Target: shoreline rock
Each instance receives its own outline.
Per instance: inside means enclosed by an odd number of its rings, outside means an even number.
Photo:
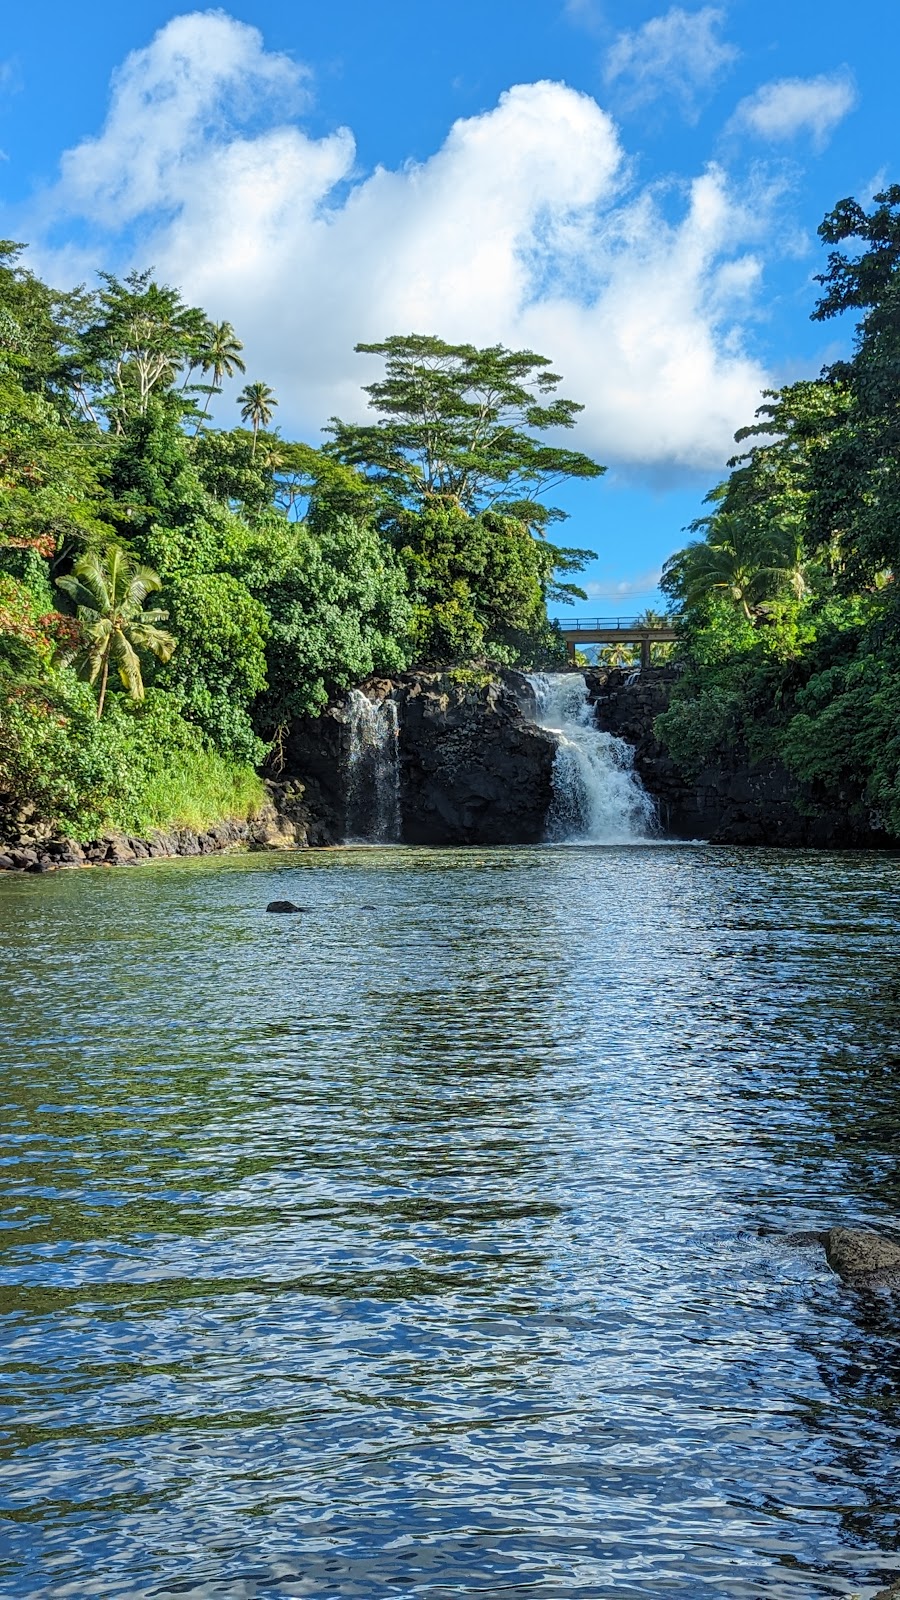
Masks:
[[[97,866],[128,866],[152,860],[196,857],[227,853],[308,849],[309,845],[302,791],[297,785],[268,785],[270,798],[257,815],[249,820],[223,818],[202,831],[186,828],[153,831],[143,838],[112,829],[83,844],[47,829],[20,830],[18,838],[0,842],[0,871],[42,872]]]
[[[826,1258],[829,1266],[844,1282],[857,1287],[900,1287],[900,1247],[885,1236],[872,1230],[836,1227],[829,1230],[824,1236]]]
[[[859,1288],[900,1288],[900,1244],[874,1229],[839,1226],[818,1230],[783,1231],[779,1228],[763,1225],[757,1231],[760,1238],[774,1238],[782,1245],[794,1248],[823,1247],[828,1267],[849,1286]]]

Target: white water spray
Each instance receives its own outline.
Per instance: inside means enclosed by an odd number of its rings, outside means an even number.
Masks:
[[[348,696],[347,709],[350,737],[347,797],[348,838],[373,843],[395,843],[399,841],[401,827],[399,753],[399,721],[396,703],[390,695],[376,704],[358,690],[353,689]]]
[[[630,843],[651,838],[656,826],[655,808],[633,768],[633,751],[627,742],[597,728],[584,677],[577,673],[532,675],[529,680],[535,699],[537,724],[557,735],[558,746],[553,769],[553,799],[547,821],[547,837],[556,842]]]

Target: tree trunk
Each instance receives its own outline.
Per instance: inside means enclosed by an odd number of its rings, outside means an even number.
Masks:
[[[104,659],[99,700],[98,704],[97,717],[99,721],[102,716],[108,680],[110,651],[107,649]]]

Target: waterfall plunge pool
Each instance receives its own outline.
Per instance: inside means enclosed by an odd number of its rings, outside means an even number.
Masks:
[[[900,1325],[895,1298],[854,1294],[831,1275],[820,1252],[758,1236],[759,1226],[804,1230],[842,1221],[894,1228],[900,1216],[898,858],[884,854],[613,847],[594,849],[371,850],[222,858],[0,880],[2,1057],[3,1345],[5,1401],[0,1592],[8,1595],[251,1597],[623,1596],[623,1600],[867,1600],[900,1573]],[[266,917],[264,905],[284,896],[308,908],[299,918]]]

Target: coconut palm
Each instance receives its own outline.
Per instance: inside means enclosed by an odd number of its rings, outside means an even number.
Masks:
[[[71,574],[57,580],[57,586],[76,603],[81,639],[76,651],[81,673],[92,684],[101,679],[97,716],[102,717],[111,662],[116,667],[121,683],[133,700],[140,701],[145,695],[138,650],[145,650],[166,663],[176,649],[176,639],[156,625],[168,619],[168,612],[160,609],[144,610],[148,596],[163,586],[157,572],[137,564],[120,545],[110,544],[102,551],[90,550],[77,561]]]
[[[666,571],[678,567],[686,601],[692,606],[716,591],[727,593],[749,622],[758,623],[764,616],[766,602],[780,591],[790,588],[799,599],[807,592],[797,540],[790,533],[768,528],[762,533],[746,518],[730,512],[721,512],[711,519],[707,539],[693,542],[668,565]]]
[[[651,607],[647,607],[640,615],[635,618],[635,626],[650,629],[659,629],[671,627],[671,618],[666,614],[658,611]],[[674,644],[670,642],[650,641],[650,663],[663,663],[670,658],[674,650]]]
[[[604,646],[599,654],[599,658],[605,665],[623,669],[635,665],[635,648],[633,644],[617,640]]]
[[[218,324],[208,323],[206,344],[197,357],[201,370],[212,375],[212,382],[206,391],[211,396],[221,392],[224,379],[233,377],[235,372],[245,373],[245,365],[240,355],[243,346],[230,322],[224,321]],[[209,413],[208,403],[199,417],[195,433],[199,432]]]
[[[241,406],[241,417],[244,422],[250,421],[253,431],[253,440],[252,457],[255,459],[258,432],[261,426],[267,427],[272,418],[274,409],[279,403],[267,384],[260,382],[248,383],[238,396],[238,402]]]

